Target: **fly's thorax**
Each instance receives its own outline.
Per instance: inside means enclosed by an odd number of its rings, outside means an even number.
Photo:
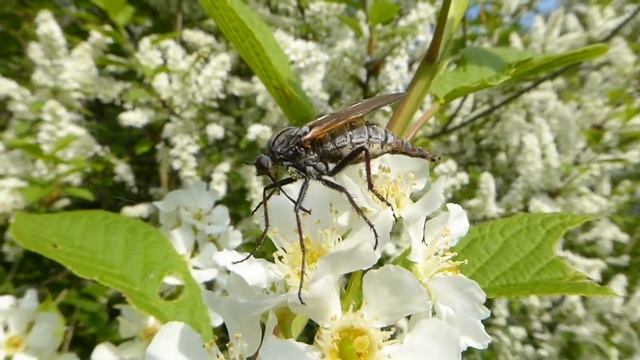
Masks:
[[[277,153],[285,151],[292,146],[295,146],[300,140],[300,133],[299,135],[300,128],[294,127],[286,127],[274,135],[269,142],[267,146],[269,152],[277,154]]]

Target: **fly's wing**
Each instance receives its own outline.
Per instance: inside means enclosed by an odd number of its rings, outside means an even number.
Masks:
[[[366,99],[337,112],[328,114],[317,119],[307,124],[310,130],[301,140],[304,143],[309,143],[315,139],[319,138],[333,130],[359,120],[363,116],[382,107],[395,102],[404,97],[405,93],[394,93],[377,96],[373,98]]]

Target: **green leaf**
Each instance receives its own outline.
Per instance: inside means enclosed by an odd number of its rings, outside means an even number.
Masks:
[[[311,101],[303,91],[298,79],[290,68],[289,61],[277,42],[268,26],[262,21],[258,15],[240,0],[200,0],[202,5],[224,35],[260,79],[293,125],[300,125],[314,118],[315,112]]]
[[[73,134],[69,134],[69,135],[63,137],[57,140],[52,151],[53,154],[55,154],[71,145],[78,137],[78,136]]]
[[[175,251],[166,237],[157,229],[137,219],[129,218],[108,212],[92,210],[40,215],[21,213],[16,214],[10,229],[13,238],[24,247],[63,264],[79,276],[97,281],[122,292],[132,305],[164,322],[172,320],[182,321],[189,324],[208,340],[212,335],[207,310],[203,302],[198,284],[193,279],[183,260]],[[184,289],[180,296],[169,301],[163,299],[158,295],[163,285],[162,280],[167,274],[179,277],[184,282]]]
[[[389,0],[373,0],[369,6],[368,11],[368,20],[371,25],[384,24],[388,23],[394,19],[398,14],[401,8],[399,5]]]
[[[32,184],[28,186],[19,189],[20,192],[24,197],[28,204],[31,204],[41,200],[53,192],[55,187],[52,185],[42,185]]]
[[[23,151],[28,154],[38,159],[39,159],[56,164],[62,162],[60,159],[53,155],[45,154],[44,152],[36,142],[35,140],[25,139],[12,139],[5,143],[6,147],[10,149],[17,149]]]
[[[126,0],[91,0],[94,4],[104,10],[114,23],[122,27],[129,23],[133,16],[135,12],[135,8],[128,4]]]
[[[574,64],[598,57],[606,53],[607,45],[597,44],[557,54],[549,54],[537,56],[530,52],[509,48],[498,47],[492,48],[469,47],[460,51],[461,59],[456,69],[444,73],[435,80],[431,92],[443,102],[449,102],[457,98],[488,88],[500,85],[508,82],[523,81],[548,73],[568,65]]]
[[[448,102],[468,94],[487,88],[499,85],[509,80],[516,70],[516,66],[534,57],[531,53],[509,48],[502,48],[500,47],[492,48],[469,47],[460,51],[461,60],[456,69],[444,73],[435,80],[431,92],[444,102]]]
[[[546,74],[563,67],[574,64],[597,58],[607,53],[609,47],[604,44],[596,44],[571,50],[561,53],[544,55],[536,57],[518,66],[512,80],[516,81],[520,81],[535,77],[542,74]]]
[[[559,240],[567,230],[590,220],[591,216],[557,213],[548,214],[521,214],[502,219],[486,222],[472,227],[470,231],[454,249],[460,258],[467,262],[459,267],[463,274],[477,282],[490,297],[510,297],[534,295],[582,295],[586,296],[609,295],[616,295],[610,288],[593,283],[583,274],[573,269],[556,254],[556,248]]]
[[[135,144],[134,151],[136,155],[141,155],[146,153],[153,149],[154,145],[155,145],[153,141],[151,139],[147,138],[143,138]]]
[[[85,188],[77,187],[69,187],[64,189],[63,188],[62,193],[68,196],[74,197],[92,202],[95,201],[95,197],[93,193],[89,190]]]

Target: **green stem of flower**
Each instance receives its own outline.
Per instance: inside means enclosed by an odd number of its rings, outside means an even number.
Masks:
[[[361,306],[362,300],[362,283],[363,273],[360,269],[359,271],[353,272],[350,277],[347,284],[341,300],[341,306],[343,311],[356,310]]]
[[[398,107],[392,116],[387,127],[398,136],[405,138],[409,126],[414,115],[420,107],[424,99],[429,92],[433,81],[446,66],[448,62],[448,57],[444,55],[449,51],[452,37],[463,18],[469,4],[469,0],[443,0],[442,7],[438,16],[435,31],[428,50],[418,67],[407,90],[407,95],[400,103]]]
[[[434,34],[429,47],[418,68],[414,75],[407,91],[407,95],[401,102],[388,123],[387,128],[399,136],[403,138],[413,116],[420,106],[430,87],[433,80],[436,76],[441,68],[438,64],[447,22],[452,0],[444,0],[438,18]]]

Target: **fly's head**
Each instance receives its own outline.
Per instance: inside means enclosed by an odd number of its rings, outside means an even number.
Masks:
[[[273,166],[273,161],[271,157],[266,154],[262,154],[257,157],[257,158],[254,164],[258,175],[271,175]]]
[[[289,151],[296,138],[296,130],[299,128],[291,127],[287,127],[275,134],[269,141],[263,154],[259,155],[254,164],[258,175],[261,175],[278,178],[278,173],[283,164],[283,160],[287,159]]]

